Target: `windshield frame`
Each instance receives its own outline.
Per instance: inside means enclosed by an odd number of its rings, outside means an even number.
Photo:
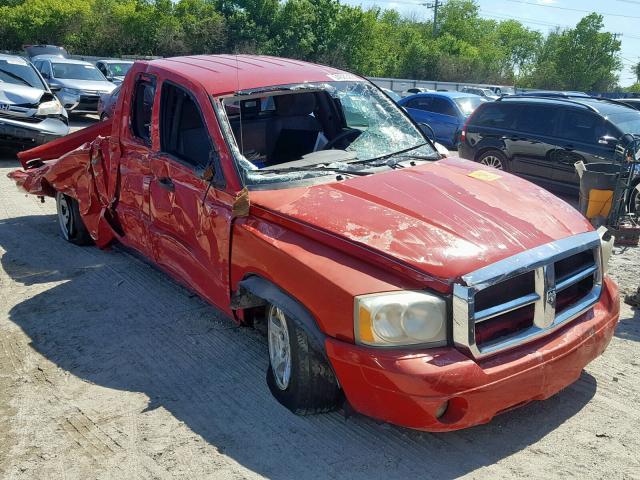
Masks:
[[[241,90],[226,94],[213,94],[209,95],[222,136],[233,160],[233,167],[242,186],[252,190],[276,190],[336,181],[336,174],[329,167],[324,171],[317,170],[300,172],[303,178],[295,179],[282,178],[273,182],[248,182],[245,174],[248,170],[243,167],[242,163],[248,162],[247,158],[242,154],[233,131],[224,103],[227,99],[234,98],[239,100],[284,94],[308,92],[326,92],[326,88],[322,88],[321,85],[336,83],[339,81],[329,81],[327,82],[313,82],[301,84],[286,84],[260,87],[247,90]],[[441,158],[433,141],[427,137],[419,124],[402,108],[397,104],[377,85],[358,76],[358,82],[377,90],[379,95],[384,98],[391,108],[396,110],[411,124],[422,141],[408,150],[426,147],[432,149],[433,159],[418,157],[418,162],[432,162]],[[368,159],[363,162],[374,162],[379,158],[385,158],[404,153],[404,149],[397,152],[392,152]],[[370,166],[372,174],[390,170],[385,166]],[[363,160],[357,160],[349,163],[362,164]],[[255,171],[268,172],[268,170],[256,169]],[[285,162],[282,168],[286,168]],[[401,162],[410,161],[406,159]]]
[[[89,81],[93,81],[95,82],[100,81],[109,82],[95,65],[82,63],[64,62],[56,62],[55,60],[51,60],[51,66],[52,78],[62,80]],[[82,78],[66,77],[61,77],[56,75],[56,65],[71,65],[79,67],[82,67],[87,70],[95,71],[101,78],[95,79]]]

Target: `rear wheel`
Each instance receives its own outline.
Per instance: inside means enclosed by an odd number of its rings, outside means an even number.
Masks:
[[[305,331],[298,326],[297,322],[287,317],[280,307],[270,305],[267,310],[267,329],[269,353],[269,367],[267,373],[267,382],[271,392],[281,404],[296,414],[305,415],[328,412],[338,407],[341,394],[336,378],[324,355],[313,347]]]
[[[58,222],[62,236],[66,240],[77,245],[89,245],[94,242],[84,224],[79,211],[78,202],[71,197],[60,192],[56,192],[56,202]]]
[[[482,164],[488,166],[495,168],[499,170],[507,171],[507,160],[504,154],[497,150],[489,150],[484,152],[479,156],[477,161]]]

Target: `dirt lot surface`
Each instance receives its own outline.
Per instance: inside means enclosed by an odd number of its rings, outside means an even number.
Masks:
[[[640,478],[640,314],[625,306],[617,333],[605,354],[588,366],[579,381],[545,402],[537,402],[495,418],[491,424],[449,434],[426,434],[398,428],[358,416],[346,419],[338,413],[302,418],[293,416],[272,398],[265,383],[267,352],[265,339],[255,331],[239,327],[148,264],[117,247],[109,251],[71,246],[58,235],[54,201],[40,202],[19,192],[5,175],[19,164],[8,158],[0,160],[0,477],[9,479],[250,478],[298,479],[305,478],[392,479],[423,478]],[[631,293],[640,283],[640,249],[617,250],[612,271],[623,289]]]

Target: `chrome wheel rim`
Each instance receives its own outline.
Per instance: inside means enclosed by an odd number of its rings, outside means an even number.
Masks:
[[[56,202],[58,219],[61,232],[64,238],[68,240],[70,235],[72,224],[72,218],[70,209],[70,205],[67,196],[58,192]]]
[[[501,159],[494,155],[486,155],[480,162],[481,164],[495,168],[501,170],[503,170],[503,165]]]
[[[277,307],[273,306],[269,309],[268,320],[268,338],[270,362],[271,367],[276,384],[281,390],[285,390],[288,386],[291,378],[291,350],[286,319],[284,313]]]

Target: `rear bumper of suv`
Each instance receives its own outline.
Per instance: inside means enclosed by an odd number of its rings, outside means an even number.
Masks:
[[[591,309],[558,331],[536,341],[476,362],[454,348],[442,348],[419,352],[407,350],[385,350],[362,347],[332,339],[326,341],[327,353],[348,400],[355,410],[363,414],[398,425],[426,431],[450,431],[487,423],[497,414],[536,400],[543,400],[555,394],[578,379],[584,367],[603,352],[611,340],[619,315],[618,288],[612,280],[606,278],[600,301]]]
[[[40,145],[69,134],[69,126],[64,122],[54,118],[48,118],[37,123],[23,122],[18,120],[0,119],[0,145],[17,145],[21,146]]]

